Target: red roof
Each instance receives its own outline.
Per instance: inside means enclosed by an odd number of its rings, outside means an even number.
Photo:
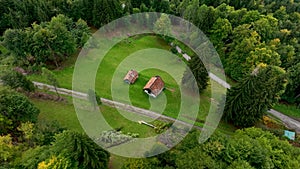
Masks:
[[[148,90],[146,91],[151,92],[147,94],[153,94],[155,97],[159,95],[160,93],[164,88],[164,83],[161,77],[159,76],[155,76],[153,77],[152,77],[144,87],[143,90]]]
[[[133,84],[136,80],[138,77],[138,72],[134,70],[132,70],[128,71],[128,72],[124,78],[124,81],[130,84]]]

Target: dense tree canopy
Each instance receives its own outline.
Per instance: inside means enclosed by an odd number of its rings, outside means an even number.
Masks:
[[[145,159],[132,159],[127,161],[123,167],[124,169],[131,168],[129,169],[142,168],[187,168],[226,169],[250,169],[277,168],[281,169],[290,168],[299,168],[300,164],[299,160],[300,158],[300,149],[292,146],[286,141],[281,140],[269,132],[263,131],[257,128],[249,128],[242,130],[238,130],[230,137],[225,137],[224,135],[216,133],[206,142],[200,145],[197,140],[200,135],[195,131],[190,133],[181,143],[171,150],[160,155],[159,156]]]
[[[30,65],[36,64],[38,65],[47,63],[51,62],[57,67],[60,65],[58,64],[76,51],[76,47],[82,47],[84,43],[88,40],[90,33],[89,29],[86,24],[83,20],[78,20],[77,22],[73,22],[70,18],[66,17],[63,15],[59,15],[52,18],[50,22],[45,22],[39,25],[35,23],[30,28],[22,29],[8,29],[4,34],[3,38],[3,42],[7,49],[11,51],[16,59],[16,60],[21,59],[26,64],[29,62]]]
[[[298,64],[290,68],[287,73],[288,75],[289,80],[287,85],[286,90],[283,96],[283,100],[284,99],[292,103],[298,103],[296,104],[300,105],[300,63],[298,63]]]
[[[18,133],[17,131],[17,127],[23,122],[36,122],[39,112],[39,110],[24,96],[15,92],[7,90],[1,90],[0,93],[0,124],[1,122],[0,133],[3,134],[14,134]]]
[[[196,56],[195,56],[189,61],[189,65],[183,76],[182,80],[182,84],[186,87],[192,91],[197,91],[201,92],[205,90],[207,88],[208,84],[209,77],[208,76],[208,72],[206,69],[206,68],[200,58]],[[198,86],[195,86],[196,85]]]
[[[243,127],[248,127],[254,125],[258,120],[262,118],[263,114],[269,109],[279,100],[280,96],[284,91],[286,82],[286,76],[285,71],[278,67],[272,66],[259,65],[258,67],[253,70],[254,71],[238,82],[238,84],[230,89],[229,90],[226,97],[226,102],[223,116],[226,121],[230,121],[235,125]]]

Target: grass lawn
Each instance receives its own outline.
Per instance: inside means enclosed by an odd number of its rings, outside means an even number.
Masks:
[[[48,101],[36,99],[31,99],[32,102],[40,109],[39,120],[51,121],[55,120],[59,122],[61,126],[65,127],[72,130],[82,132],[84,131],[79,122],[74,108],[70,99],[67,103],[63,102]],[[141,125],[136,122],[131,121],[121,116],[119,112],[114,108],[103,105],[101,105],[100,108],[103,115],[108,123],[114,128],[121,128],[124,133],[130,132],[133,133],[139,133],[140,137],[146,137],[155,135],[155,131],[151,128],[147,126]],[[133,116],[136,116],[136,114],[125,112]]]
[[[40,113],[38,119],[41,121],[58,121],[61,126],[74,131],[83,132],[83,130],[77,118],[74,108],[72,104],[59,102],[41,100],[37,99],[30,99],[33,104],[39,109],[40,109]]]
[[[288,115],[288,116],[296,118],[300,120],[300,109],[298,108],[294,105],[280,104],[279,103],[277,104],[273,107],[273,109],[283,113],[286,115]]]
[[[62,102],[48,101],[36,99],[30,99],[35,106],[40,109],[39,120],[44,121],[58,121],[61,126],[66,128],[72,130],[79,132],[83,132],[84,131],[79,122],[74,108],[70,98],[69,97],[67,102]],[[141,125],[136,122],[131,121],[121,116],[119,112],[115,109],[107,106],[101,105],[100,108],[103,115],[108,123],[114,128],[122,128],[121,132],[125,133],[129,132],[134,133],[139,133],[139,138],[148,137],[157,135],[154,130],[150,127],[143,125]],[[117,169],[121,168],[123,164],[126,160],[126,158],[120,157],[112,154],[110,164],[109,164],[111,169]],[[136,114],[125,112],[131,116],[136,116]]]
[[[144,37],[132,38],[130,43],[122,42],[113,47],[104,58],[99,66],[98,72],[96,78],[95,88],[97,92],[102,97],[115,100],[125,103],[131,103],[136,106],[163,113],[164,114],[176,118],[180,107],[180,92],[178,84],[180,84],[183,72],[185,71],[185,63],[179,60],[179,58],[169,52],[170,46],[160,38],[155,36],[142,36]],[[166,89],[157,99],[149,98],[142,90],[143,87],[150,78],[156,75],[160,75],[165,83]],[[64,64],[64,68],[58,70],[54,70],[55,75],[56,74],[61,87],[71,89],[72,87],[72,80],[75,58],[75,54],[74,57],[70,59]],[[210,104],[210,88],[201,95],[201,102],[197,125],[201,125],[205,120]],[[140,73],[140,77],[134,85],[128,85],[123,82],[123,78],[129,69],[136,69]],[[30,79],[35,81],[46,82],[40,75],[31,75]]]

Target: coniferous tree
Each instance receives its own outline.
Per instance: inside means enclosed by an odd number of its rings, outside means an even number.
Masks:
[[[83,134],[71,131],[64,131],[63,133],[59,134],[56,136],[56,140],[53,146],[54,153],[59,155],[67,159],[70,159],[71,162],[76,162],[78,168],[108,168],[109,154],[108,152],[103,149],[92,140],[85,134]]]
[[[288,82],[285,93],[283,94],[282,98],[290,103],[295,103],[299,105],[300,107],[300,63],[296,64],[298,65],[293,66],[288,69]]]
[[[279,67],[273,66],[266,66],[261,64],[250,74],[246,76],[235,86],[230,89],[227,94],[225,109],[223,118],[227,121],[231,122],[237,126],[246,127],[254,125],[259,119],[261,119],[264,113],[273,106],[273,104],[277,102],[285,88],[286,78],[285,71]]]
[[[201,92],[206,89],[207,85],[208,87],[208,82],[209,78],[208,73],[204,65],[199,57],[195,56],[189,61],[189,67],[188,69],[193,73],[189,73],[189,70],[186,70],[183,76],[182,80],[182,84],[186,87],[192,91],[196,91],[196,90],[198,86],[198,91]],[[196,84],[194,80],[194,78],[196,80]]]

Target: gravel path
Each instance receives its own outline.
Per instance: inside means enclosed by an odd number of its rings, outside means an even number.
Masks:
[[[198,126],[194,126],[194,125],[177,119],[163,115],[159,114],[159,113],[144,109],[130,105],[114,101],[105,98],[101,98],[101,102],[106,105],[112,107],[118,108],[128,112],[130,112],[149,117],[153,119],[159,119],[172,122],[176,122],[185,126],[193,127],[199,130],[202,130],[202,128]],[[62,88],[57,88],[58,93],[63,95],[72,96],[81,99],[87,99],[87,94],[85,93],[74,91]],[[40,89],[46,89],[52,92],[55,92],[55,88],[53,86],[38,82],[33,82],[35,86],[39,88]]]
[[[288,128],[293,129],[298,133],[300,133],[300,122],[285,115],[275,110],[272,109],[268,111],[269,113],[278,118],[285,124]]]
[[[131,112],[146,116],[155,119],[159,118],[165,120],[171,121],[173,122],[177,120],[178,123],[189,126],[194,126],[191,124],[187,123],[183,121],[178,120],[155,112],[140,108],[134,106],[128,105],[110,100],[103,98],[101,98],[102,103],[106,104],[106,105],[122,109]],[[298,133],[300,133],[300,121],[298,121],[283,114],[275,110],[271,109],[267,112],[281,120],[285,125],[287,128],[295,130]],[[76,97],[81,99],[85,99],[87,98],[87,94],[66,89],[62,88],[58,88],[58,93],[65,95]],[[228,83],[217,76],[210,72],[209,73],[209,77],[224,87],[228,89],[231,87]],[[38,88],[43,89],[47,88],[50,91],[55,92],[54,88],[53,86],[38,82],[33,82]],[[202,128],[197,126],[193,127],[199,129],[197,130],[202,130]],[[1,85],[1,80],[0,83]]]

